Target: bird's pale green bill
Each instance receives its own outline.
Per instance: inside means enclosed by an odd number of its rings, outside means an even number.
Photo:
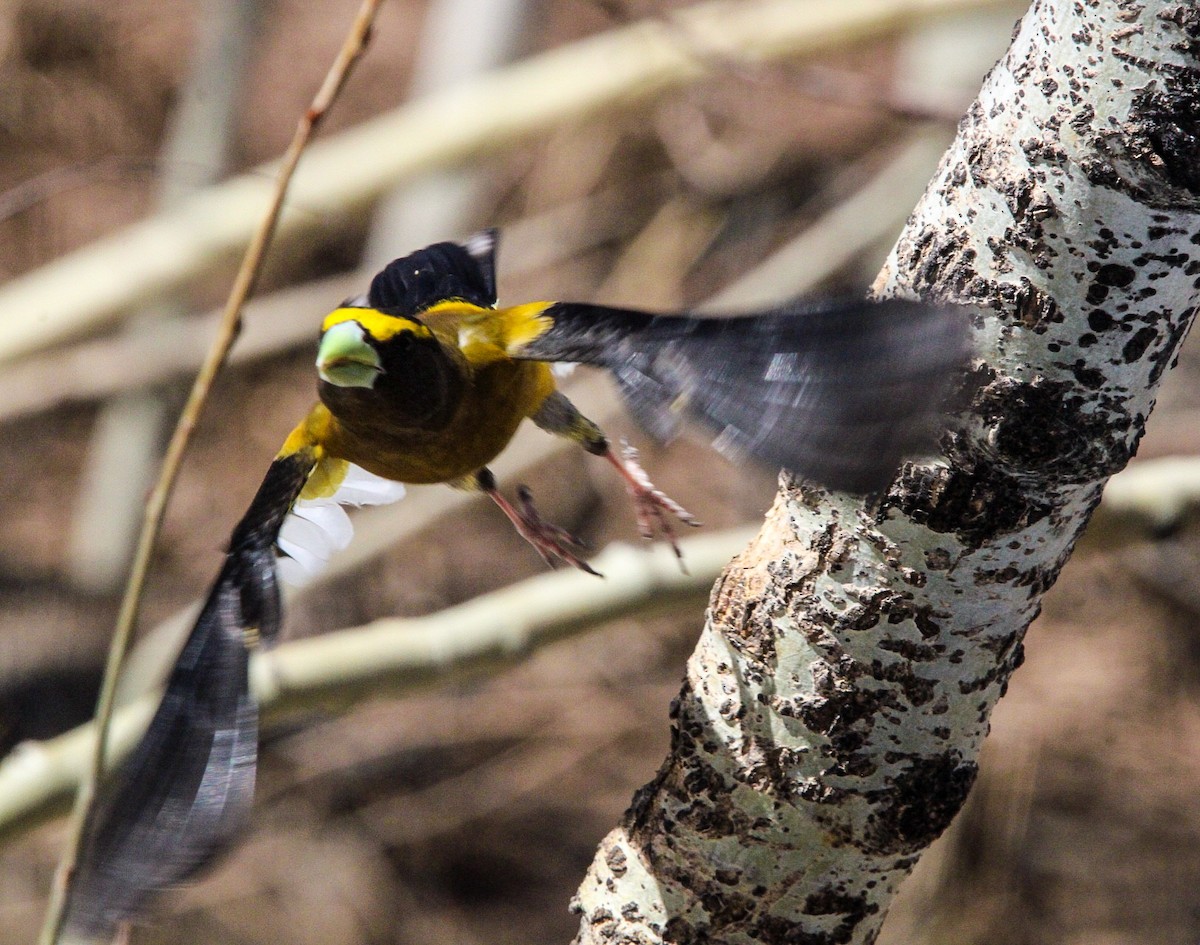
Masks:
[[[362,326],[355,321],[345,321],[331,326],[323,335],[320,342],[316,364],[319,375],[327,383],[340,387],[354,387],[371,388],[382,371],[382,365],[378,353],[370,343]]]

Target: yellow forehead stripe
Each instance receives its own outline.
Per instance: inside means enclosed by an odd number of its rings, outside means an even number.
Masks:
[[[343,307],[334,310],[325,317],[321,327],[322,334],[335,325],[346,322],[356,322],[362,326],[366,333],[379,342],[384,342],[407,330],[417,337],[430,337],[431,333],[425,325],[410,319],[386,314],[375,309],[355,307]]]
[[[448,316],[457,315],[461,317],[482,314],[491,315],[495,310],[488,308],[484,308],[461,299],[447,299],[438,302],[428,307],[420,313],[424,316]]]

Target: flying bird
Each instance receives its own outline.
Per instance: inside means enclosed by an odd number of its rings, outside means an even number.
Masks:
[[[620,450],[558,390],[552,363],[578,362],[609,370],[634,418],[656,439],[669,440],[690,420],[726,455],[774,465],[833,489],[863,494],[886,488],[903,458],[930,451],[941,428],[942,399],[969,354],[963,312],[900,300],[799,304],[729,318],[655,313],[552,300],[497,307],[494,230],[459,244],[444,241],[394,261],[376,275],[365,295],[347,301],[323,318],[316,359],[318,400],[287,438],[231,538],[222,567],[168,681],[162,702],[139,745],[108,779],[90,819],[68,903],[67,928],[77,937],[98,942],[147,909],[155,894],[191,876],[236,836],[248,817],[254,786],[259,714],[249,689],[248,654],[255,640],[275,638],[281,619],[279,579],[302,580],[349,539],[350,525],[341,505],[393,501],[408,483],[443,483],[487,493],[543,558],[591,571],[578,539],[541,517],[527,488],[506,499],[488,468],[525,419],[608,462],[625,483],[642,535],[662,534],[679,552],[672,522],[696,524],[688,512],[654,486],[630,449]]]

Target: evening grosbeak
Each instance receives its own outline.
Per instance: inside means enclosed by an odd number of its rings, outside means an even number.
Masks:
[[[488,467],[526,419],[609,462],[626,483],[643,536],[660,532],[677,548],[670,521],[695,522],[686,511],[654,487],[630,450],[621,451],[557,389],[554,362],[581,362],[610,371],[632,416],[657,440],[671,439],[686,418],[713,435],[714,448],[737,459],[748,457],[838,490],[864,494],[886,488],[903,457],[926,451],[936,442],[943,396],[968,355],[966,321],[961,312],[903,300],[794,305],[737,317],[658,315],[597,305],[544,301],[497,307],[493,230],[462,243],[439,243],[391,263],[374,278],[366,295],[348,301],[324,317],[317,355],[318,401],[287,438],[231,539],[226,560],[167,683],[164,699],[140,744],[109,780],[93,813],[69,902],[68,929],[98,941],[145,908],[153,894],[191,875],[235,835],[246,819],[254,786],[258,717],[247,679],[249,642],[276,636],[280,621],[279,572],[301,578],[347,541],[351,529],[340,504],[369,504],[397,499],[404,483],[443,483],[486,492],[547,561],[561,560],[590,572],[575,537],[541,518],[523,486],[512,503],[501,494]]]

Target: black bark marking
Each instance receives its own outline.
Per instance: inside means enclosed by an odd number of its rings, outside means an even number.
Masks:
[[[874,678],[893,683],[899,687],[910,705],[919,708],[932,701],[936,692],[936,684],[917,675],[907,662],[900,661],[884,664],[876,660],[872,665],[872,674]]]
[[[880,643],[880,649],[895,653],[907,660],[914,662],[931,662],[940,658],[943,654],[943,647],[906,640],[886,640]]]
[[[1193,58],[1200,59],[1200,8],[1188,3],[1159,11],[1157,16],[1160,21],[1173,23],[1179,28],[1181,36],[1171,44],[1171,48]]]
[[[1127,265],[1119,264],[1104,264],[1097,269],[1094,280],[1096,284],[1107,287],[1126,288],[1136,279],[1136,271]]]
[[[1052,324],[1064,322],[1064,315],[1055,301],[1047,294],[1038,290],[1027,278],[1022,278],[1020,287],[1016,291],[1014,300],[1017,323],[1039,334],[1045,333]]]
[[[878,914],[879,906],[864,895],[849,895],[827,886],[807,897],[803,911],[806,916],[841,916],[840,920],[835,927],[827,931],[808,931],[786,918],[769,914],[759,917],[748,931],[749,938],[767,945],[844,945],[852,940],[855,930],[867,918]],[[867,941],[874,941],[874,935]]]
[[[961,695],[967,695],[984,690],[994,683],[999,682],[1003,693],[1013,672],[1023,664],[1025,657],[1023,642],[1009,637],[991,641],[991,648],[1004,655],[983,675],[973,680],[960,680],[958,687]],[[1056,567],[1050,580],[1051,585],[1061,569]]]
[[[1153,340],[1157,337],[1158,332],[1154,327],[1144,326],[1135,333],[1124,345],[1122,351],[1122,357],[1127,364],[1140,360]]]
[[[1154,364],[1148,380],[1152,385],[1157,384],[1163,372],[1176,362],[1180,348],[1190,331],[1193,321],[1188,318],[1170,326],[1167,342],[1152,354],[1151,358]]]
[[[1139,130],[1150,144],[1163,174],[1173,187],[1185,191],[1194,198],[1200,198],[1200,93],[1193,73],[1190,85],[1168,73],[1164,91],[1145,90],[1134,97],[1132,112]],[[1197,207],[1200,203],[1194,199],[1190,206]]]
[[[751,898],[722,888],[716,883],[705,883],[703,889],[697,891],[699,900],[708,916],[710,927],[716,930],[743,922],[755,912],[755,901]]]
[[[855,730],[861,723],[871,723],[883,704],[886,694],[877,690],[864,690],[854,685],[844,674],[840,675],[827,665],[821,664],[814,668],[814,694],[810,696],[799,696],[793,701],[795,714],[813,733],[827,737],[832,746],[851,751],[861,746],[863,735]]]
[[[926,567],[931,571],[945,571],[950,568],[952,561],[949,551],[940,547],[927,550],[925,554]]]
[[[1088,142],[1097,154],[1081,162],[1084,173],[1092,184],[1123,192],[1149,207],[1177,210],[1200,210],[1200,86],[1196,69],[1160,64],[1156,82],[1134,95],[1126,119],[1118,131],[1099,129]],[[1193,16],[1181,15],[1181,32],[1187,32]],[[1119,50],[1112,50],[1115,57],[1128,59],[1132,57]],[[1190,37],[1183,42],[1191,45],[1197,41]]]
[[[966,546],[975,547],[992,536],[1021,529],[1050,515],[1051,507],[1030,497],[1017,479],[989,463],[979,463],[972,469],[944,467],[909,467],[880,503],[879,518],[884,519],[889,508],[895,508],[912,519],[936,532],[954,534]]]
[[[867,835],[860,843],[865,852],[875,855],[915,854],[924,849],[943,832],[961,808],[978,772],[977,763],[962,760],[955,751],[938,756],[913,758],[907,767],[892,778],[889,787],[866,795],[875,806],[875,813],[869,820]]]
[[[615,877],[619,877],[624,876],[628,868],[627,857],[624,851],[619,847],[614,847],[608,851],[606,858],[606,864]]]
[[[814,932],[805,930],[795,923],[785,918],[768,915],[757,920],[749,933],[751,938],[766,945],[842,945],[850,941],[853,931],[853,927],[847,932],[842,924],[832,931],[824,932]],[[854,921],[856,926],[861,919]]]
[[[743,655],[765,665],[773,660],[775,655],[775,639],[768,601],[756,597],[739,574],[732,570],[726,570],[715,585],[709,602],[714,624],[720,626],[727,639]]]
[[[1132,453],[1125,439],[1113,436],[1114,420],[1110,412],[1094,410],[1094,397],[1065,382],[1036,379],[1028,382],[999,377],[981,391],[977,399],[977,411],[991,428],[989,448],[995,462],[1019,475],[1027,473],[1058,480],[1061,484],[1079,484],[1110,476],[1125,466]],[[1086,376],[1078,379],[1085,387]]]
[[[1079,360],[1072,367],[1072,372],[1079,384],[1090,390],[1098,390],[1103,386],[1105,379],[1104,374],[1096,368],[1087,366],[1086,362]]]

